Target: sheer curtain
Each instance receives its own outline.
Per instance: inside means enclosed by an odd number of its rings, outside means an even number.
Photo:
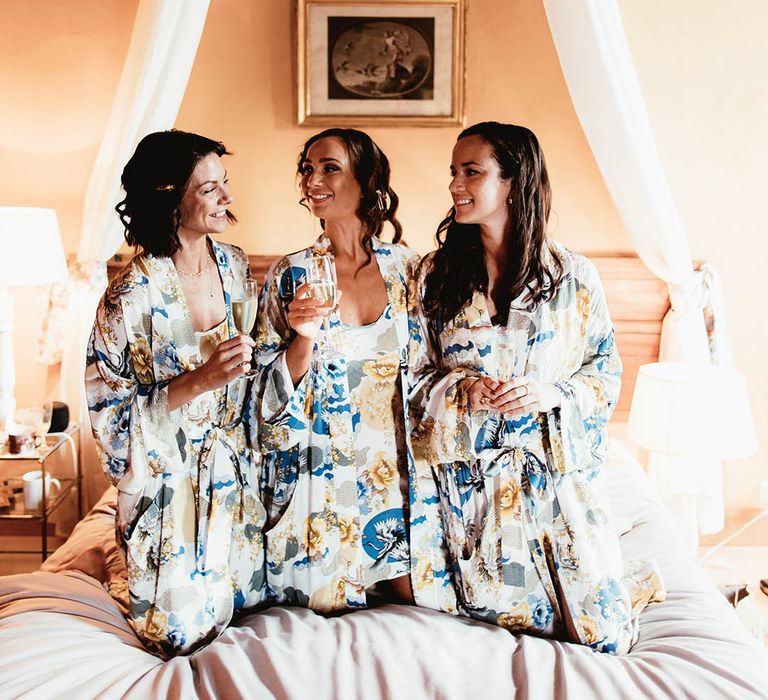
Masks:
[[[720,290],[714,270],[707,264],[696,272],[692,261],[685,230],[666,180],[643,101],[616,0],[544,0],[545,9],[562,70],[577,114],[610,194],[639,255],[649,268],[668,284],[671,308],[663,322],[660,361],[730,363]],[[696,519],[701,532],[718,532],[724,525],[721,463],[713,461],[685,469],[661,464],[658,471],[675,474],[667,485],[668,493],[680,506],[695,509],[688,516]]]
[[[105,483],[95,453],[83,390],[85,350],[98,301],[106,286],[106,262],[118,249],[122,240],[122,227],[114,210],[121,197],[120,176],[138,141],[147,133],[171,128],[175,121],[188,81],[207,15],[209,0],[140,0],[129,48],[111,111],[84,200],[82,233],[77,258],[70,266],[71,285],[67,312],[58,321],[66,325],[66,339],[62,359],[63,394],[71,409],[72,419],[80,422],[84,485],[84,507],[89,505],[102,493]]]

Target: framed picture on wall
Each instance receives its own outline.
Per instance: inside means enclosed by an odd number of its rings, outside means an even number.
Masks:
[[[297,0],[297,79],[298,123],[304,125],[416,125],[431,126],[464,124],[464,30],[465,0],[386,0],[365,2],[346,0]]]

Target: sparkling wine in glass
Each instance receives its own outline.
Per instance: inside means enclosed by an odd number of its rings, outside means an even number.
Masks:
[[[241,288],[234,293],[231,301],[233,322],[239,334],[250,335],[253,329],[256,320],[258,308],[258,284],[254,281],[249,279],[243,282]],[[256,372],[254,367],[244,376],[253,376]]]
[[[331,253],[313,256],[306,261],[306,281],[311,287],[313,296],[320,304],[320,309],[330,311],[336,306],[337,282],[334,258]],[[321,335],[319,347],[319,357],[328,360],[338,359],[339,353],[334,343],[329,319],[325,318],[322,323],[320,331]]]
[[[492,348],[493,376],[500,382],[505,382],[510,380],[516,375],[518,347],[516,345],[516,337],[514,332],[504,327],[494,327],[493,331]]]

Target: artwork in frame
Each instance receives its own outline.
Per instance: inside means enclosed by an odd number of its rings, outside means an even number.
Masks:
[[[464,123],[464,30],[465,0],[387,0],[366,2],[346,0],[297,0],[298,95],[298,123],[304,125],[346,126],[363,125],[460,125]]]

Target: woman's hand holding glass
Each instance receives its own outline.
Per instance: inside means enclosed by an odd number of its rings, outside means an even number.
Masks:
[[[532,413],[548,411],[555,407],[560,405],[560,393],[554,384],[542,382],[527,376],[523,376],[499,383],[485,407],[489,409],[496,410],[510,417],[515,417]]]
[[[311,293],[318,303],[318,308],[325,311],[322,319],[321,332],[321,340],[319,356],[327,360],[338,359],[339,353],[335,345],[333,336],[330,327],[329,315],[338,303],[339,297],[337,290],[337,280],[334,256],[328,252],[322,255],[316,255],[306,260],[306,280],[311,286]]]
[[[306,281],[294,290],[294,300],[288,305],[287,319],[290,326],[299,336],[309,340],[320,339],[319,356],[326,359],[334,359],[338,356],[329,327],[329,317],[339,300],[342,293],[337,290],[334,257],[328,253],[321,255],[316,255],[306,261],[305,276]]]
[[[194,372],[198,374],[200,385],[203,391],[209,391],[217,389],[236,379],[250,371],[255,341],[248,335],[241,334],[225,340],[219,344],[208,359],[198,368]]]
[[[296,332],[297,336],[314,341],[320,333],[324,320],[330,313],[332,307],[323,304],[313,293],[313,286],[309,283],[304,283],[296,289],[293,301],[288,305],[287,314],[288,325]]]
[[[515,417],[538,412],[545,412],[560,405],[561,396],[554,384],[542,382],[529,376],[524,375],[527,353],[530,317],[527,312],[511,309],[507,327],[495,327],[489,330],[491,377],[482,377],[470,387],[469,398],[470,407],[474,410],[482,409],[498,411],[510,417]]]

